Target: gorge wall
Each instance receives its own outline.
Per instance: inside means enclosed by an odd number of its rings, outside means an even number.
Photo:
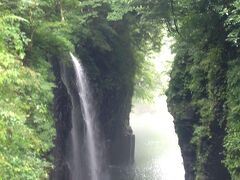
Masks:
[[[178,136],[184,163],[186,180],[217,180],[239,179],[239,166],[237,154],[239,151],[239,146],[235,138],[239,135],[238,128],[240,124],[239,121],[239,94],[237,88],[239,85],[239,77],[237,71],[240,71],[239,60],[239,42],[229,39],[230,29],[226,27],[227,17],[223,15],[216,10],[217,3],[209,4],[202,1],[189,8],[184,10],[191,18],[186,20],[184,16],[178,20],[184,24],[178,26],[179,30],[173,50],[176,55],[173,63],[170,76],[171,78],[167,92],[168,100],[168,108],[174,118],[175,129]],[[237,28],[233,24],[232,29]]]
[[[131,110],[131,100],[133,95],[133,91],[135,70],[135,62],[128,38],[129,34],[127,22],[121,21],[111,25],[116,33],[114,35],[108,32],[103,28],[98,29],[107,40],[106,40],[109,45],[110,49],[106,49],[95,45],[95,42],[87,38],[76,43],[76,54],[80,57],[88,75],[94,96],[94,102],[97,109],[97,118],[104,141],[106,145],[106,149],[107,161],[112,179],[117,177],[121,180],[126,180],[131,175],[127,173],[121,173],[124,167],[128,167],[132,165],[134,160],[134,136],[129,123],[129,114]],[[56,87],[54,93],[55,96],[54,107],[57,135],[55,143],[55,147],[53,152],[55,159],[55,168],[52,174],[52,179],[64,180],[68,180],[70,176],[68,164],[66,160],[68,148],[67,140],[72,126],[71,121],[71,103],[69,95],[63,82],[61,76],[61,66],[65,65],[67,75],[73,90],[72,90],[71,94],[77,97],[74,73],[70,61],[70,56],[66,55],[63,57],[59,57],[55,56],[51,57],[52,64],[56,79]],[[99,28],[99,24],[93,23],[91,28]],[[84,133],[83,128],[81,133]]]

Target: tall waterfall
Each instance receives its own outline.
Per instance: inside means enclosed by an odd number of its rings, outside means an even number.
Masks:
[[[100,166],[99,160],[97,156],[96,141],[97,136],[96,135],[97,130],[95,124],[94,125],[95,118],[95,114],[94,109],[92,106],[92,98],[90,93],[90,89],[88,84],[86,75],[82,66],[78,61],[73,55],[74,54],[70,53],[73,63],[76,76],[76,81],[77,89],[79,96],[82,108],[83,117],[86,127],[86,136],[85,141],[88,152],[89,162],[91,177],[92,180],[98,180],[99,176],[98,175],[98,169]],[[78,142],[75,141],[78,141],[78,137],[75,137],[76,133],[76,128],[72,127],[73,144]],[[80,154],[73,154],[73,156],[80,156]],[[77,157],[76,160],[78,159]]]
[[[99,134],[99,130],[97,126],[96,119],[96,112],[93,106],[93,99],[91,94],[91,90],[89,86],[88,80],[84,71],[83,66],[79,62],[77,58],[71,53],[70,53],[74,69],[76,80],[76,88],[77,92],[73,93],[73,90],[69,79],[66,74],[66,68],[62,70],[63,76],[63,81],[67,88],[69,94],[71,98],[72,106],[71,118],[72,124],[72,128],[70,134],[69,140],[70,144],[68,149],[69,153],[69,160],[68,160],[71,177],[72,180],[107,180],[106,172],[104,174],[103,151],[103,146]]]

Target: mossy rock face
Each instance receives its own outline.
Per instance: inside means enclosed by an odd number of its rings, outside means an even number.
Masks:
[[[76,52],[81,59],[86,69],[96,101],[96,105],[98,112],[98,119],[104,136],[108,139],[112,140],[120,135],[132,133],[129,124],[129,116],[131,108],[134,84],[135,68],[135,61],[129,39],[130,39],[128,23],[123,20],[123,21],[116,22],[109,26],[114,30],[114,34],[110,33],[106,34],[104,28],[97,29],[102,32],[102,35],[111,49],[103,49],[91,43],[91,39],[86,39],[85,42],[80,42],[81,44],[76,48]]]
[[[185,102],[181,104],[174,104],[174,106],[173,107],[170,103],[169,105],[169,109],[172,114],[173,114],[174,118],[174,124],[176,133],[178,136],[178,142],[181,149],[181,151],[184,163],[185,171],[185,179],[188,180],[194,180],[196,176],[195,166],[196,160],[196,147],[195,145],[191,143],[192,137],[193,137],[194,127],[197,123],[199,119],[194,112],[192,107],[188,104],[188,106]]]
[[[229,93],[226,82],[229,69],[228,70],[227,54],[229,53],[228,49],[231,48],[228,44],[221,40],[220,40],[222,44],[220,46],[225,48],[215,47],[217,45],[213,43],[211,48],[208,49],[203,57],[194,56],[197,50],[201,51],[197,46],[193,54],[191,46],[181,47],[181,42],[177,42],[180,44],[172,67],[170,84],[167,92],[168,100],[168,108],[174,118],[175,129],[178,136],[185,167],[185,179],[188,180],[202,179],[207,180],[212,180],[217,179],[226,180],[231,179],[227,167],[223,164],[224,158],[224,149],[223,145],[227,130],[226,127],[228,113],[226,105],[227,101],[226,94]]]
[[[118,167],[123,164],[130,165],[133,163],[134,155],[134,144],[132,130],[129,124],[129,116],[131,109],[134,85],[135,67],[135,60],[131,48],[129,38],[128,23],[123,21],[115,22],[112,26],[116,34],[112,38],[112,34],[104,34],[107,41],[111,48],[111,50],[103,50],[88,43],[86,50],[78,49],[76,50],[87,70],[87,73],[90,80],[96,102],[95,103],[98,113],[98,119],[100,127],[107,145],[109,165]],[[122,150],[119,155],[117,150]]]
[[[87,40],[79,45],[76,44],[76,54],[81,60],[88,76],[94,97],[94,105],[97,111],[97,118],[103,138],[106,143],[107,149],[107,158],[109,166],[116,167],[115,169],[121,169],[121,166],[131,166],[134,161],[134,137],[129,122],[129,116],[131,108],[134,84],[135,68],[135,61],[133,57],[133,53],[130,46],[127,23],[121,22],[116,22],[113,26],[115,29],[115,33],[114,37],[108,37],[113,35],[111,34],[104,34],[104,29],[100,30],[104,35],[111,49],[101,49],[92,42]],[[71,129],[71,104],[70,99],[61,77],[61,65],[65,60],[60,57],[53,57],[52,63],[56,78],[55,101],[55,111],[57,134],[56,143],[55,141],[56,147],[54,151],[55,159],[55,169],[53,173],[53,179],[58,179],[63,180],[68,179],[69,173],[68,166],[66,161],[67,157],[67,147],[68,149],[67,139]],[[64,64],[66,67],[69,84],[72,88],[71,96],[77,96],[73,71],[71,65]],[[126,153],[122,154],[121,158],[115,158],[122,152],[117,152],[117,150],[122,150]]]
[[[54,74],[56,78],[55,82],[56,86],[55,90],[54,91],[54,112],[56,132],[55,147],[53,151],[53,154],[55,162],[54,163],[55,167],[52,173],[51,174],[50,179],[53,179],[66,180],[70,178],[70,173],[69,168],[66,161],[67,157],[67,146],[68,148],[67,142],[68,136],[72,126],[71,121],[71,109],[72,107],[70,98],[67,92],[67,88],[66,87],[62,81],[61,76],[61,72],[60,68],[61,64],[60,65],[61,59],[58,57],[52,57],[52,63]]]

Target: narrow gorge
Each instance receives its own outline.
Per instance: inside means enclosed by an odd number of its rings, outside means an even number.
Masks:
[[[161,151],[173,152],[167,148],[174,138],[174,152],[179,156],[165,160],[165,165],[180,168],[175,171],[183,176],[183,165],[185,172],[185,180],[240,180],[240,65],[239,61],[240,53],[240,0],[198,0],[194,1],[186,0],[49,0],[0,0],[0,176],[0,180],[120,180],[158,180],[165,177],[160,166]],[[158,73],[152,60],[166,45],[164,39],[168,36],[172,41],[168,49],[174,58],[173,60],[159,56],[159,60],[168,62]],[[169,122],[168,127],[172,134],[160,137],[167,119]],[[164,107],[156,105],[152,112],[153,102],[164,97]],[[133,116],[135,107],[144,107],[138,115]],[[131,127],[132,117],[138,117],[142,122],[134,120],[134,128]],[[141,122],[146,127],[138,129]],[[169,176],[168,180],[176,180]],[[173,123],[176,133],[173,132]]]

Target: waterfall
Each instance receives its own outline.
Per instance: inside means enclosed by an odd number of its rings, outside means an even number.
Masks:
[[[70,144],[67,150],[70,153],[68,163],[72,180],[108,180],[107,176],[104,170],[103,155],[103,151],[104,147],[99,134],[99,130],[97,126],[96,117],[96,113],[95,109],[93,105],[93,99],[86,74],[85,74],[83,66],[80,64],[78,59],[70,52],[71,59],[73,64],[76,82],[77,97],[73,92],[73,90],[68,76],[66,70],[67,72],[65,65],[62,69],[62,79],[67,88],[68,93],[71,97],[72,109],[71,115],[72,127],[70,134],[69,140]],[[80,120],[83,119],[83,121]]]
[[[82,66],[78,61],[76,57],[74,57],[72,53],[70,53],[73,63],[76,77],[76,81],[77,89],[79,96],[82,108],[83,117],[86,127],[86,146],[89,153],[89,162],[91,177],[92,180],[98,180],[99,176],[98,175],[98,168],[100,167],[100,163],[97,161],[99,160],[97,156],[96,141],[97,135],[96,137],[95,132],[97,132],[95,121],[95,114],[94,109],[92,106],[92,98],[90,92],[91,92],[88,84],[86,75]],[[75,128],[72,128],[72,135],[76,134],[78,133],[74,132]],[[73,142],[78,140],[76,139],[74,137]],[[77,157],[80,154],[76,154]]]

